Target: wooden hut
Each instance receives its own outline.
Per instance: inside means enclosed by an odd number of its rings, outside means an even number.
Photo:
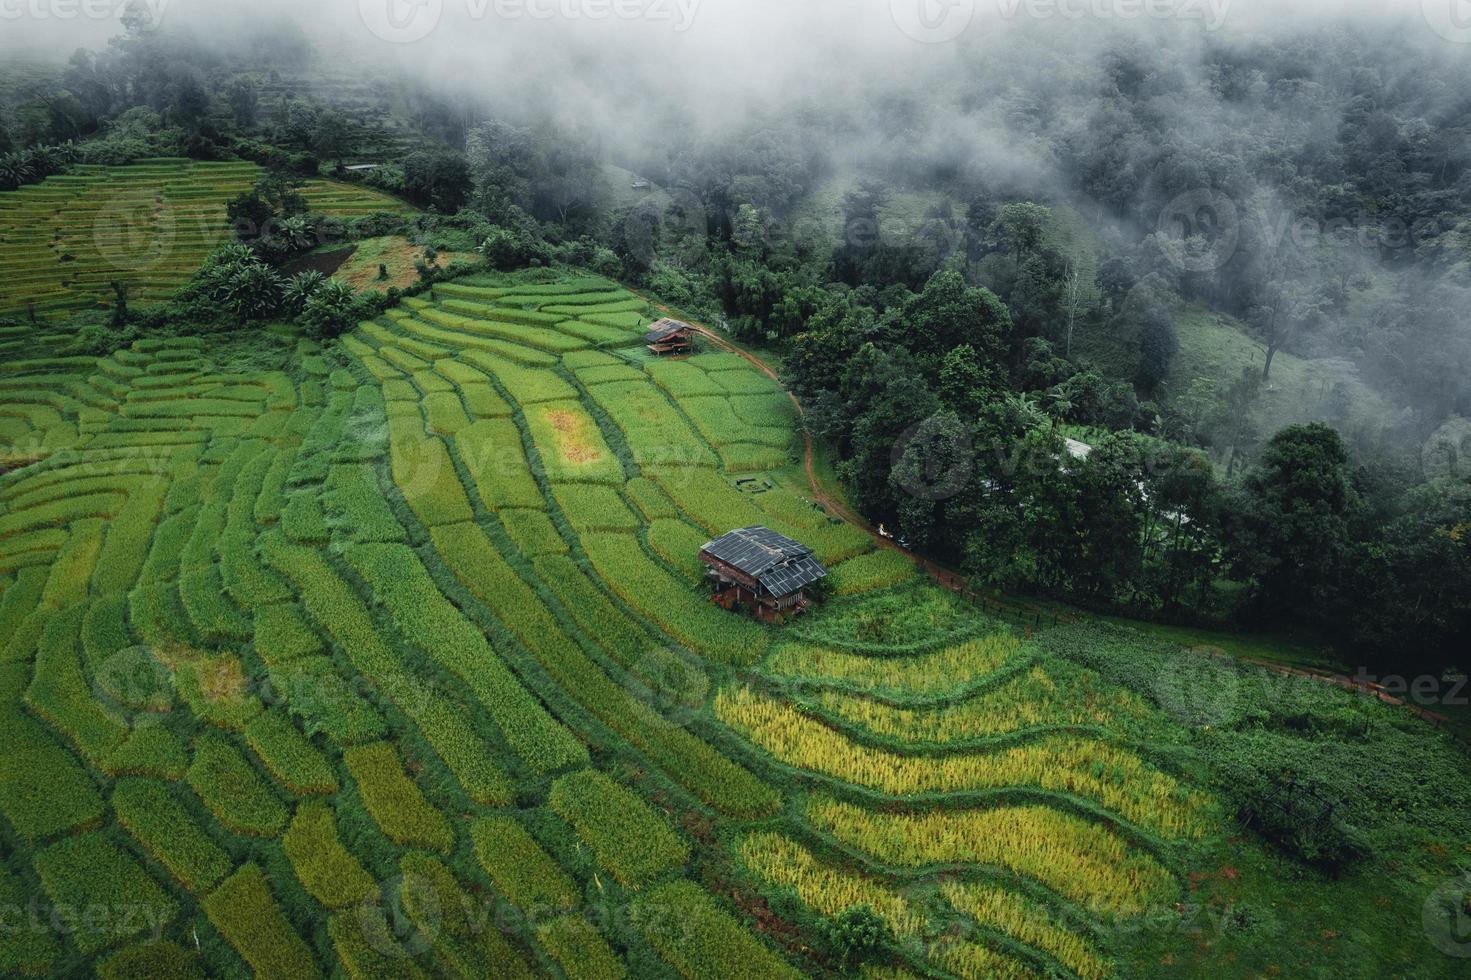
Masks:
[[[708,569],[707,576],[714,586],[713,601],[730,611],[743,606],[757,619],[770,622],[799,614],[810,605],[806,590],[829,574],[810,548],[764,527],[752,527],[733,531],[706,544],[699,555]]]
[[[669,318],[665,318],[656,322],[644,337],[650,351],[659,356],[674,355],[686,355],[693,352],[693,342],[694,328],[689,324]]]

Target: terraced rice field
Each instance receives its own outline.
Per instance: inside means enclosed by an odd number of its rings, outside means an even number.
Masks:
[[[1109,976],[1110,926],[1168,906],[1181,892],[1171,846],[1218,832],[1215,805],[1125,739],[1147,707],[1088,673],[1039,658],[1029,642],[928,585],[803,499],[789,401],[745,360],[719,352],[654,363],[639,343],[644,303],[598,278],[535,281],[488,277],[441,287],[324,350],[261,338],[208,348],[196,340],[141,342],[108,358],[56,360],[31,332],[0,337],[0,424],[7,458],[39,461],[0,477],[0,902],[102,910],[73,929],[0,932],[0,974],[98,969],[101,975],[336,976],[794,977],[823,968],[800,933],[749,927],[770,899],[830,917],[862,903],[883,915],[901,955],[877,976]],[[708,603],[692,553],[713,534],[759,522],[808,542],[832,565],[840,599],[783,631],[736,618]]]
[[[229,200],[252,187],[263,172],[255,164],[159,159],[122,167],[76,166],[71,173],[0,195],[0,316],[31,311],[43,316],[85,307],[112,299],[111,281],[128,282],[132,301],[161,301],[176,292],[230,232],[224,209]],[[305,184],[302,192],[313,212],[342,218],[408,210],[402,202],[366,188],[315,179]]]

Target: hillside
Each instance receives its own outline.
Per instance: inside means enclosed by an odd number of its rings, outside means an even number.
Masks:
[[[143,161],[126,167],[76,166],[72,172],[0,196],[0,315],[51,315],[112,301],[111,282],[120,281],[130,286],[132,301],[160,301],[173,295],[232,231],[223,213],[226,202],[252,187],[265,171],[251,163],[204,163],[180,159]],[[367,188],[321,179],[304,182],[300,192],[314,214],[347,219],[381,212],[400,213],[410,210],[405,203]]]
[[[0,892],[78,908],[128,899],[151,909],[160,942],[141,919],[73,932],[0,935],[0,971],[38,974],[97,966],[103,977],[204,969],[209,975],[378,976],[395,963],[446,976],[788,976],[835,966],[821,921],[869,905],[892,934],[882,975],[1131,977],[1168,965],[1181,975],[1286,973],[1453,975],[1418,935],[1420,882],[1446,875],[1471,840],[1464,820],[1434,806],[1392,837],[1407,864],[1368,863],[1337,887],[1240,835],[1209,759],[1239,760],[1251,744],[1309,757],[1346,727],[1367,733],[1337,756],[1348,770],[1379,743],[1415,745],[1413,776],[1432,778],[1465,762],[1407,715],[1335,691],[1297,691],[1280,704],[1335,728],[1257,735],[1251,674],[1193,673],[1196,654],[1156,649],[1101,627],[1064,627],[1030,636],[917,579],[912,565],[806,503],[789,400],[746,360],[715,348],[686,361],[652,362],[637,341],[646,303],[593,276],[536,274],[444,284],[325,349],[268,333],[224,341],[144,341],[104,359],[56,359],[27,328],[9,328],[1,388],[8,459],[39,461],[0,477],[0,719],[10,751],[0,772]],[[706,602],[695,555],[709,536],[760,522],[809,542],[834,569],[834,600],[787,629],[758,627]],[[1388,803],[1374,786],[1345,806],[1374,819]],[[1365,919],[1369,894],[1396,896]]]

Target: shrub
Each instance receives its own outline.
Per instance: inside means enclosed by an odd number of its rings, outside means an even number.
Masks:
[[[155,780],[131,778],[119,781],[113,793],[112,804],[120,823],[177,879],[190,891],[201,893],[211,888],[231,871],[232,865],[228,855],[215,844],[195,821],[189,812],[172,794],[166,784]]]
[[[307,891],[330,909],[341,909],[361,902],[378,893],[376,883],[358,861],[341,845],[332,811],[323,801],[302,802],[283,838],[283,848],[298,878]]]
[[[256,975],[284,980],[315,980],[320,976],[310,949],[293,930],[271,893],[265,876],[258,866],[247,863],[204,900],[203,905],[211,923],[239,953]]]
[[[621,884],[636,889],[649,885],[665,873],[682,866],[689,860],[690,846],[637,795],[600,772],[588,770],[560,778],[553,786],[550,798],[551,807],[576,830],[578,837],[591,847],[599,863],[610,871]]]
[[[874,958],[882,952],[890,938],[890,932],[884,920],[868,905],[854,905],[843,911],[827,924],[824,937],[834,960],[842,966],[845,971],[851,971],[861,963]]]
[[[264,837],[273,837],[279,834],[287,819],[287,809],[274,795],[265,781],[234,748],[218,736],[206,735],[196,743],[195,754],[186,777],[189,784],[221,823],[236,833]]]
[[[300,319],[308,335],[318,340],[333,339],[345,333],[370,315],[370,311],[349,286],[336,279],[329,279],[317,286],[306,300]]]
[[[514,818],[507,816],[491,816],[475,820],[470,831],[476,857],[501,892],[527,916],[534,917],[551,910],[566,910],[575,907],[580,897],[573,881]]]
[[[396,752],[388,743],[380,742],[346,749],[343,757],[369,815],[390,840],[407,847],[419,847],[447,854],[454,847],[454,835],[446,818],[429,804],[416,784],[406,776]]]

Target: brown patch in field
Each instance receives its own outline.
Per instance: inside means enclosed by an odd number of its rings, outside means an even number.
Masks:
[[[559,436],[559,447],[563,458],[572,463],[590,463],[602,458],[601,451],[588,444],[585,439],[586,421],[575,414],[567,411],[554,410],[546,413],[546,418]]]
[[[390,239],[370,239],[360,243],[349,261],[345,262],[335,275],[358,292],[386,291],[393,286],[403,290],[419,281],[416,263],[424,259],[424,247],[414,245],[404,238],[397,237]],[[457,258],[471,258],[457,253],[440,252],[434,264],[441,269]],[[388,278],[380,278],[380,265],[386,267]]]

